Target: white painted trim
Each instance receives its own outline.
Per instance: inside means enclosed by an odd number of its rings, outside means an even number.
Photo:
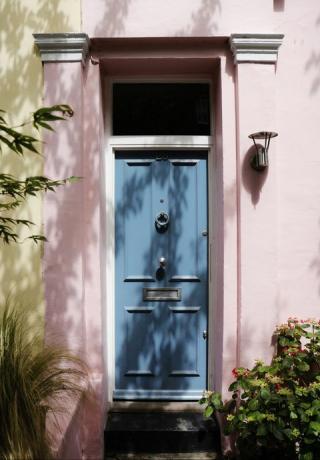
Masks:
[[[207,148],[212,142],[211,136],[127,136],[129,137],[121,136],[111,136],[109,139],[109,144],[112,146],[116,145],[118,149],[127,148],[141,148],[153,146],[151,147],[156,148],[176,148],[188,146],[188,147],[192,146],[194,148]]]
[[[33,35],[37,46],[39,50],[42,62],[74,62],[81,61],[84,65],[89,49],[89,38],[87,34],[83,33],[35,33]]]
[[[146,400],[144,399],[153,400],[172,401],[176,400],[183,401],[196,401],[200,399],[202,395],[202,391],[196,390],[197,391],[191,390],[136,390],[132,390],[115,390],[115,395],[122,400],[130,400],[128,401],[136,400]]]
[[[106,262],[105,277],[105,294],[106,292],[105,305],[106,311],[104,316],[106,321],[104,329],[103,340],[104,353],[106,361],[107,394],[106,397],[109,408],[113,402],[113,393],[115,386],[115,193],[115,159],[113,147],[109,143],[111,137],[112,127],[111,123],[112,105],[110,80],[106,79],[104,87],[103,96],[107,102],[105,105],[105,154],[103,159],[104,169],[105,197],[104,201],[106,204],[105,215],[105,233],[102,237],[107,240],[107,244],[104,245],[106,253],[102,258]]]
[[[105,218],[105,229],[108,239],[106,247],[107,254],[101,258],[106,260],[106,291],[105,340],[106,372],[108,381],[107,388],[107,403],[110,408],[113,403],[113,393],[115,386],[115,202],[114,192],[115,152],[120,150],[135,151],[141,149],[149,149],[147,150],[166,148],[189,151],[202,149],[208,151],[208,222],[209,226],[208,245],[208,257],[210,247],[213,248],[213,228],[212,224],[213,214],[212,194],[213,188],[213,159],[214,149],[212,136],[112,136],[112,86],[113,82],[125,81],[154,82],[154,78],[150,79],[133,77],[132,79],[106,78],[103,85],[104,99],[110,103],[106,103],[105,121],[105,151],[104,164],[105,200],[107,207]],[[214,324],[212,320],[214,307],[213,300],[213,279],[209,276],[213,271],[213,260],[209,258],[208,263],[208,357],[208,388],[213,389],[214,350],[213,345]],[[178,78],[166,77],[156,81],[163,82],[203,82],[203,79],[192,78],[188,77]],[[211,132],[214,132],[213,110],[211,110]],[[212,84],[212,80],[205,79],[205,81]]]
[[[278,58],[278,50],[282,43],[284,36],[283,34],[231,34],[230,39],[230,44],[231,50],[234,56],[234,63],[236,64],[245,62],[258,63],[276,63]]]
[[[215,132],[214,119],[216,101],[215,96],[216,94],[213,89],[213,85],[211,85],[211,92],[210,96],[211,108],[211,131],[212,135],[208,150],[207,176],[207,192],[208,196],[207,200],[208,216],[208,245],[207,249],[208,255],[208,317],[208,346],[207,357],[208,361],[207,366],[207,383],[208,389],[213,391],[215,388],[214,381],[215,383],[215,361],[214,336],[215,330],[214,315],[214,311],[217,307],[214,300],[214,289],[216,288],[213,275],[214,269],[214,228],[213,215],[215,195],[214,194],[214,180],[215,176],[214,169],[214,162],[215,148],[213,134]]]

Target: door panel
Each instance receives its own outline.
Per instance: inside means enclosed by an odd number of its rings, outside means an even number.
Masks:
[[[123,209],[126,212],[121,212],[122,225],[116,227],[123,230],[123,241],[125,269],[124,281],[140,281],[153,279],[151,272],[152,267],[150,262],[153,260],[152,253],[152,235],[149,228],[144,224],[152,220],[152,211],[153,207],[152,198],[152,161],[128,161],[124,162],[123,173]],[[130,244],[130,240],[135,240],[135,244]],[[143,196],[139,191],[144,190]],[[147,261],[142,259],[147,256]]]
[[[169,307],[171,313],[170,318],[170,376],[177,376],[181,377],[194,376],[199,377],[199,354],[198,345],[199,317],[200,307]]]
[[[174,399],[194,400],[199,398],[206,386],[207,344],[202,332],[207,328],[207,156],[201,153],[169,152],[162,153],[144,152],[116,154],[116,349],[116,384],[114,399]],[[167,227],[156,224],[154,219],[162,213],[169,215],[169,223]],[[170,291],[156,291],[163,288],[178,288],[181,297],[169,297]],[[160,267],[159,258],[165,258],[165,267]],[[164,301],[157,297],[157,293],[168,298]],[[144,291],[149,288],[153,289],[152,294]]]
[[[153,351],[155,347],[154,339],[155,335],[154,310],[152,307],[124,307],[127,313],[125,318],[126,324],[126,352],[127,362],[125,376],[154,376]],[[139,334],[135,334],[135,331],[139,331]],[[131,340],[134,335],[134,342]]]

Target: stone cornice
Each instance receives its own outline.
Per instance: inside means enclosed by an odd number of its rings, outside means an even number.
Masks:
[[[230,39],[230,44],[231,50],[234,56],[234,63],[236,64],[245,62],[260,63],[269,63],[273,64],[277,62],[278,54],[278,50],[284,37],[284,34],[231,34]]]
[[[39,50],[42,62],[73,62],[78,61],[85,62],[89,48],[89,38],[87,34],[83,33],[35,33],[34,35],[35,43]]]

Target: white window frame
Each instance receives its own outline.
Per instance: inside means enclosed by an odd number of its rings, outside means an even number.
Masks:
[[[113,391],[115,387],[115,200],[114,195],[115,177],[115,153],[122,150],[130,151],[155,149],[183,151],[202,150],[208,153],[208,225],[209,229],[208,236],[208,347],[207,388],[214,389],[214,342],[213,338],[214,330],[213,317],[214,301],[213,288],[213,262],[212,258],[213,238],[213,162],[214,150],[213,135],[209,136],[112,136],[112,87],[114,83],[125,82],[132,83],[136,82],[143,83],[153,82],[162,83],[210,83],[210,96],[211,108],[210,112],[211,128],[210,133],[214,132],[214,104],[212,87],[213,79],[183,76],[164,76],[160,78],[151,78],[135,77],[131,78],[115,77],[111,78],[105,77],[103,81],[103,95],[105,102],[105,153],[102,160],[104,172],[104,177],[102,181],[102,195],[105,208],[102,212],[103,246],[102,260],[105,267],[105,272],[102,278],[104,306],[104,352],[107,380],[107,403],[109,407],[113,404]]]

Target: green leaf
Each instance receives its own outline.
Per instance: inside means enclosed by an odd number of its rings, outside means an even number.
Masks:
[[[214,410],[212,406],[207,406],[204,412],[205,417],[207,417],[207,418],[211,416],[213,414]]]
[[[293,345],[291,344],[294,344],[293,338],[288,339],[287,337],[280,336],[278,342],[279,340],[279,344],[283,347],[289,347]],[[288,333],[289,335],[289,332]]]
[[[43,242],[47,242],[48,241],[45,236],[39,235],[32,235],[27,239],[32,239],[36,244],[41,241]]]
[[[303,444],[310,445],[314,444],[315,440],[316,439],[312,438],[304,437],[303,442],[305,443]]]
[[[283,367],[288,368],[290,368],[292,364],[292,358],[286,357],[285,357],[282,362]]]
[[[239,384],[242,389],[244,390],[248,390],[250,389],[250,385],[249,381],[245,378],[242,377],[238,379]]]
[[[285,428],[281,431],[287,436],[287,438],[291,440],[293,438],[292,434],[292,430],[289,428]]]
[[[51,130],[54,130],[49,123],[60,120],[64,120],[68,117],[73,117],[73,111],[69,105],[61,104],[60,105],[56,105],[49,107],[44,107],[40,109],[33,113],[33,126],[37,129],[41,127]]]
[[[40,126],[41,127],[51,131],[54,131],[54,128],[49,125],[50,124],[43,122],[45,121],[37,121],[37,126],[38,124],[37,129]]]
[[[275,424],[270,424],[269,426],[269,430],[275,437],[277,439],[280,441],[284,440],[284,437],[282,433],[277,427]]]
[[[266,436],[267,434],[267,429],[265,425],[266,424],[260,424],[258,427],[257,432],[257,436]]]
[[[236,391],[238,389],[239,385],[237,381],[236,381],[232,383],[229,387],[228,391]]]
[[[315,421],[311,421],[309,425],[309,429],[314,433],[317,435],[320,433],[320,422]]]
[[[72,176],[68,177],[66,180],[65,178],[66,182],[70,183],[74,183],[77,182],[83,178],[80,176]]]
[[[310,368],[309,364],[303,361],[301,363],[300,361],[298,365],[297,363],[297,368],[302,372],[306,372],[310,370]]]
[[[0,122],[1,124],[5,124],[6,125],[7,123],[3,116],[1,114],[0,116]],[[5,111],[0,109],[0,113],[6,114],[4,113],[6,113]]]
[[[260,392],[261,398],[265,400],[269,399],[270,398],[270,394],[269,390],[265,389],[267,388],[262,388]]]
[[[41,192],[54,191],[58,186],[77,181],[80,178],[73,176],[60,180],[51,180],[42,176],[29,177],[24,180],[20,180],[9,174],[0,173],[0,197],[2,201],[0,203],[0,241],[6,244],[20,241],[16,229],[20,225],[30,227],[34,222],[24,219],[20,219],[16,215],[19,211],[19,206],[31,196],[36,196]],[[0,152],[7,154],[6,150],[1,147],[6,147],[16,154],[22,156],[28,151],[38,154],[37,146],[39,139],[21,132],[23,127],[32,123],[35,128],[41,127],[52,130],[51,123],[57,120],[63,120],[73,115],[72,109],[67,104],[61,104],[50,107],[44,107],[34,112],[32,120],[22,124],[17,127],[9,127],[3,115],[4,111],[0,109]],[[32,235],[25,239],[32,239],[35,243],[46,240],[44,236],[40,235]],[[15,214],[5,215],[1,215],[5,212],[10,212],[15,210]],[[217,399],[216,406],[220,405]]]
[[[256,411],[259,407],[259,405],[260,405],[258,400],[257,399],[253,399],[248,402],[248,409],[252,411]]]
[[[222,402],[220,393],[213,393],[211,396],[211,402],[216,410],[220,410],[218,409],[222,408],[223,404]]]
[[[0,144],[1,146],[1,142],[2,142],[8,146],[11,150],[13,150],[11,142],[5,137],[1,135],[0,136]]]

